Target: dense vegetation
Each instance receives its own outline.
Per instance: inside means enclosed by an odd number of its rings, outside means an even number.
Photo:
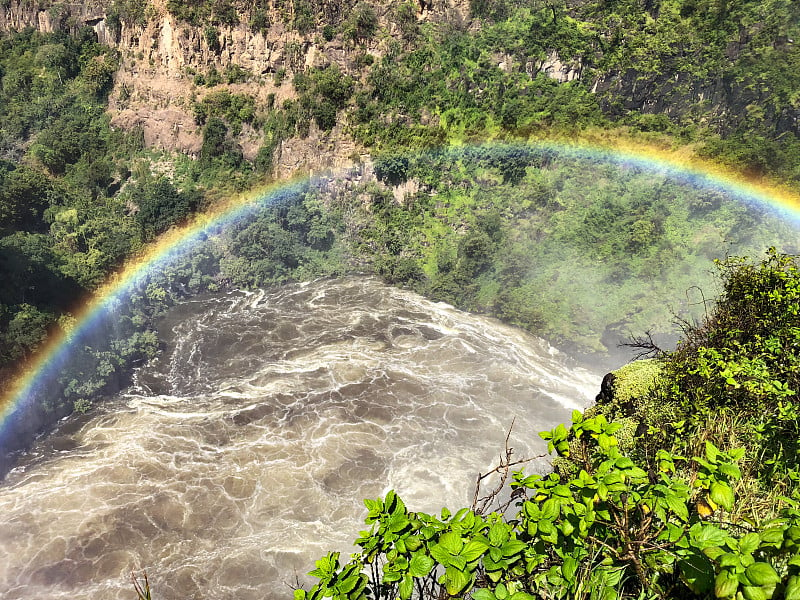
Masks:
[[[73,37],[64,33],[42,34],[29,30],[10,35],[0,35],[0,269],[5,283],[0,289],[0,374],[35,351],[49,330],[71,327],[70,312],[118,266],[159,234],[204,206],[208,180],[218,175],[235,186],[246,186],[255,176],[249,167],[232,176],[220,175],[230,171],[231,158],[225,147],[225,124],[220,139],[215,139],[210,125],[202,161],[195,163],[186,157],[161,154],[144,149],[140,132],[111,131],[105,110],[118,55],[114,51],[97,43],[95,33],[86,27]],[[207,98],[198,110],[212,123],[221,114],[247,119],[248,112],[227,94]],[[168,174],[151,167],[160,162],[171,163]]]
[[[169,0],[168,9],[181,20],[213,30],[242,22],[257,30],[267,30],[274,19],[319,44],[339,39],[352,50],[346,64],[339,64],[343,77],[353,76],[353,97],[323,96],[312,112],[304,76],[296,80],[299,99],[275,108],[287,116],[286,135],[305,134],[312,119],[327,131],[335,110],[346,108],[347,131],[368,148],[400,149],[436,147],[451,140],[515,139],[576,133],[587,127],[624,127],[647,138],[669,136],[682,144],[695,144],[701,153],[757,176],[767,174],[795,180],[798,173],[798,75],[800,16],[797,4],[788,0],[721,2],[715,0],[599,1],[496,0],[470,3],[470,17],[440,9],[438,18],[421,22],[416,18],[420,8],[433,6],[425,2],[400,2],[379,14],[370,3],[350,1],[308,2],[304,0]],[[285,68],[296,74],[302,61],[289,50]],[[541,71],[564,68],[562,84]]]
[[[490,313],[581,352],[611,352],[629,334],[649,329],[660,339],[669,332],[673,313],[687,320],[704,313],[701,294],[685,298],[681,292],[694,283],[711,286],[707,272],[711,259],[734,250],[761,253],[768,243],[780,239],[788,249],[797,243],[791,230],[761,208],[731,201],[720,189],[684,185],[662,173],[622,167],[603,158],[571,150],[529,146],[490,146],[425,156],[387,159],[378,163],[378,177],[403,179],[410,176],[425,183],[411,197],[396,203],[390,188],[376,182],[354,185],[342,182],[304,182],[273,192],[241,218],[194,241],[186,255],[143,280],[131,295],[123,314],[113,313],[103,340],[93,339],[86,352],[74,352],[72,367],[62,369],[63,394],[49,401],[55,407],[86,406],[91,396],[118,388],[129,365],[156,352],[153,329],[162,312],[188,295],[234,287],[256,287],[372,269],[390,282],[410,286],[425,294],[474,310]],[[156,233],[188,212],[196,200],[160,179],[144,185],[131,183],[128,197],[140,206],[134,218],[144,237]]]
[[[204,132],[199,161],[145,151],[136,132],[110,131],[103,111],[118,56],[97,44],[88,28],[73,36],[27,32],[4,36],[0,56],[2,83],[0,110],[2,264],[14,283],[0,298],[0,368],[30,355],[49,328],[68,324],[70,306],[145,242],[204,205],[219,192],[244,189],[270,172],[281,139],[307,134],[313,121],[325,132],[340,122],[357,141],[376,152],[394,151],[377,166],[382,180],[391,184],[418,177],[413,167],[405,170],[395,152],[477,140],[579,135],[586,128],[625,128],[628,133],[663,143],[692,144],[701,152],[756,175],[769,174],[793,183],[798,165],[796,119],[798,7],[790,1],[717,3],[677,0],[654,2],[522,2],[507,0],[470,4],[470,23],[447,11],[428,21],[417,20],[419,3],[398,3],[384,13],[365,3],[350,2],[169,0],[168,10],[214,39],[222,28],[239,23],[266,31],[276,18],[308,39],[343,40],[350,53],[344,63],[302,70],[301,44],[287,49],[286,63],[274,77],[291,77],[298,98],[258,107],[253,97],[223,87],[249,76],[235,65],[196,77],[197,83],[215,88],[194,105],[195,120]],[[569,339],[575,331],[557,331],[565,313],[546,305],[537,313],[530,313],[531,292],[547,275],[516,281],[521,270],[477,257],[484,251],[508,258],[529,250],[524,242],[472,229],[468,240],[452,234],[434,250],[419,235],[383,241],[380,225],[366,224],[365,232],[378,238],[363,246],[387,280],[404,283],[474,310],[486,310],[531,329],[551,328],[556,339]],[[571,235],[579,244],[602,236],[639,258],[649,252],[645,239],[663,247],[671,232],[660,229],[666,218],[641,205],[621,223],[618,213],[632,210],[629,202],[581,216],[590,235]],[[442,215],[416,201],[413,207],[382,205],[387,225],[405,230],[413,223],[442,232]],[[113,33],[124,22],[141,25],[151,14],[146,4],[117,0],[109,6],[107,24]],[[483,219],[478,203],[461,195],[449,199],[458,209],[446,225],[459,230]],[[235,140],[244,123],[264,133],[263,148],[252,165],[243,159]],[[505,185],[519,182],[530,162],[506,156],[498,164]],[[538,71],[554,57],[571,66],[573,81],[561,83]],[[525,208],[502,224],[505,233],[541,211]],[[719,227],[710,239],[732,239],[749,224]],[[596,349],[603,332],[590,327],[580,345]],[[536,191],[525,181],[523,193],[548,195],[544,180]],[[647,269],[653,276],[664,271],[651,256]],[[426,183],[442,196],[446,181]],[[481,275],[470,287],[460,285],[473,275]],[[167,170],[152,168],[159,162],[172,163]],[[501,294],[489,282],[511,288]],[[511,195],[498,204],[516,206]],[[639,243],[628,234],[636,226]]]
[[[394,491],[381,500],[366,500],[368,529],[355,541],[361,550],[342,566],[337,552],[322,558],[310,574],[320,580],[310,591],[296,590],[295,599],[462,598],[479,600],[549,598],[718,598],[755,599],[800,597],[800,491],[798,484],[797,394],[800,270],[797,258],[771,252],[761,264],[732,260],[721,264],[724,292],[704,323],[685,326],[685,338],[676,352],[663,354],[656,360],[631,365],[618,374],[613,397],[582,414],[575,410],[571,424],[541,434],[557,457],[554,473],[536,476],[514,471],[510,485],[513,510],[487,511],[497,491],[454,513],[444,508],[440,516],[409,511]],[[514,463],[509,452],[498,470],[506,474]]]
[[[109,130],[105,110],[105,97],[111,85],[116,58],[113,52],[98,45],[91,30],[73,38],[62,33],[45,36],[29,32],[0,38],[0,72],[3,81],[0,91],[0,154],[0,261],[5,282],[0,293],[0,366],[27,355],[38,344],[44,332],[86,291],[101,282],[107,272],[141,244],[141,234],[121,201],[110,197],[119,186],[122,155],[133,141]]]
[[[390,282],[410,286],[422,293],[470,310],[488,313],[576,350],[605,352],[614,348],[622,337],[650,329],[662,334],[670,330],[671,311],[688,319],[693,309],[702,315],[701,292],[686,297],[687,288],[695,284],[713,295],[708,266],[712,260],[732,253],[759,254],[773,243],[790,252],[798,251],[794,230],[760,206],[732,200],[723,189],[699,182],[681,182],[675,175],[636,164],[620,164],[601,154],[555,146],[487,145],[407,156],[392,156],[376,161],[376,176],[388,186],[409,182],[416,187],[398,203],[387,188],[375,186],[367,190],[371,197],[368,210],[357,205],[346,213],[357,254],[371,256],[377,272]]]

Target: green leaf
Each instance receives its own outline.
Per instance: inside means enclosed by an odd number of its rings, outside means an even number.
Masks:
[[[413,590],[413,579],[410,575],[406,574],[403,578],[398,587],[398,594],[402,600],[407,600],[411,597]]]
[[[693,540],[699,547],[703,548],[711,546],[720,546],[725,543],[728,537],[728,533],[713,525],[705,525],[695,524],[690,530]]]
[[[744,554],[751,554],[757,550],[760,544],[761,539],[758,533],[748,533],[742,537],[739,541],[739,551]]]
[[[462,592],[466,588],[470,581],[471,577],[462,571],[448,566],[445,573],[445,587],[448,594],[454,596]]]
[[[467,562],[464,557],[460,555],[450,556],[450,566],[451,566],[460,570],[466,570]]]
[[[472,592],[472,596],[473,600],[497,600],[495,595],[489,590],[485,588],[481,588]]]
[[[510,526],[505,523],[494,523],[490,528],[488,534],[489,540],[492,546],[501,546],[509,537]]]
[[[739,569],[743,568],[742,560],[743,556],[738,553],[730,552],[722,555],[718,558],[718,562],[721,567],[732,567],[735,569]]]
[[[521,552],[526,548],[526,544],[524,542],[517,540],[510,540],[502,546],[503,556],[508,558],[512,557]]]
[[[439,537],[439,544],[447,550],[451,555],[458,555],[461,551],[463,547],[463,541],[459,534],[452,532],[448,532]]]
[[[437,544],[430,548],[430,555],[439,563],[444,566],[450,566],[450,560],[452,556],[444,546],[440,544]]]
[[[762,587],[752,586],[742,586],[742,594],[746,600],[768,600],[768,595]]]
[[[542,518],[547,519],[553,521],[560,515],[560,502],[551,498],[545,501],[542,507]]]
[[[614,463],[617,468],[622,469],[627,469],[631,468],[635,466],[633,462],[630,458],[626,457],[620,457]]]
[[[388,520],[387,524],[390,531],[394,533],[398,533],[404,530],[410,525],[410,521],[403,514],[398,512],[393,514]]]
[[[714,444],[709,441],[705,442],[706,457],[710,463],[716,463],[719,454],[719,450]]]
[[[478,559],[485,553],[489,546],[485,543],[477,540],[472,540],[465,545],[460,554],[468,563]]]
[[[741,479],[741,471],[738,466],[730,463],[723,463],[719,465],[719,471],[726,476],[732,479],[736,480]]]
[[[339,582],[339,588],[341,592],[347,593],[351,591],[356,587],[360,580],[360,575],[354,575],[344,579],[340,584]]]
[[[744,456],[745,452],[745,448],[742,447],[738,448],[732,449],[727,453],[733,461],[738,461]]]
[[[759,534],[761,539],[763,543],[779,547],[783,541],[783,532],[782,528],[776,527],[771,527],[763,530]]]
[[[294,600],[305,600],[307,595],[307,594],[306,590],[300,589],[295,589],[294,592]]]
[[[390,583],[395,582],[401,579],[402,575],[398,572],[394,571],[384,571],[383,578],[383,583]]]
[[[734,495],[732,489],[726,484],[719,482],[714,482],[711,486],[710,493],[710,497],[712,501],[721,506],[728,511],[732,510],[734,503]]]
[[[390,490],[387,494],[385,498],[384,505],[384,509],[389,513],[393,513],[397,506],[396,502],[397,500],[397,496],[394,490]]]
[[[671,511],[677,515],[681,520],[686,521],[688,520],[688,509],[684,500],[683,500],[673,493],[669,492],[664,497],[667,504]]]
[[[774,568],[769,563],[761,562],[755,562],[746,569],[745,574],[752,583],[758,586],[764,586],[780,582],[780,578]]]
[[[503,572],[495,570],[496,571],[487,571],[487,575],[491,581],[497,583],[502,577]]]
[[[409,566],[409,574],[415,577],[424,577],[428,575],[433,568],[435,563],[434,560],[422,552],[418,552],[412,556]]]
[[[535,598],[526,592],[518,591],[509,597],[508,600],[535,600]]]
[[[785,600],[800,600],[800,576],[796,575],[792,575],[788,580],[785,591]]]
[[[578,567],[578,561],[573,557],[569,556],[565,558],[563,563],[561,567],[562,574],[568,582],[572,582]]]
[[[716,576],[715,583],[714,592],[717,598],[728,598],[734,596],[737,590],[739,584],[738,579],[727,571],[722,571]]]
[[[711,562],[704,556],[698,553],[693,553],[688,556],[679,560],[677,564],[681,578],[695,594],[701,595],[711,590],[714,585],[714,568]]]

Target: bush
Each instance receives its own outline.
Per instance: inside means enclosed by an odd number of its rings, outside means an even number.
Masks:
[[[131,192],[131,199],[137,206],[136,219],[142,228],[146,237],[151,238],[185,219],[197,206],[199,199],[195,194],[178,191],[167,178],[161,178],[155,181],[148,181],[135,187]]]
[[[537,598],[688,598],[719,597],[770,598],[779,589],[793,590],[800,582],[800,568],[793,563],[800,536],[800,513],[793,507],[757,531],[730,525],[725,518],[709,520],[711,506],[723,513],[733,510],[735,501],[733,488],[741,473],[736,465],[744,450],[723,451],[707,442],[703,455],[688,459],[664,453],[658,456],[659,472],[651,474],[620,451],[615,433],[620,427],[601,416],[586,419],[575,410],[572,423],[541,434],[553,452],[577,466],[574,475],[513,473],[512,499],[487,515],[486,510],[500,488],[453,514],[444,508],[440,516],[410,511],[392,490],[383,499],[366,500],[368,529],[356,541],[361,550],[342,567],[337,552],[320,559],[310,574],[320,581],[309,590],[295,590],[295,600],[320,600],[326,596],[339,600],[390,599],[468,597],[478,600],[533,600]],[[508,449],[497,470],[507,474],[512,460]],[[505,510],[516,498],[517,513],[509,518]]]
[[[372,39],[377,31],[378,25],[378,20],[377,15],[373,7],[369,4],[365,2],[360,2],[353,10],[350,16],[343,25],[343,34],[345,38],[357,43],[362,43]]]

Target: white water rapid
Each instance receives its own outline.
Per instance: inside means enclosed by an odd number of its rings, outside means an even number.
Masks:
[[[536,433],[569,419],[571,409],[586,407],[599,388],[600,376],[571,365],[545,342],[490,319],[473,316],[365,278],[352,278],[288,286],[258,293],[234,293],[197,299],[176,307],[161,324],[167,347],[156,362],[138,371],[135,387],[84,417],[73,417],[36,445],[0,485],[0,597],[7,599],[134,599],[130,571],[147,569],[156,600],[200,599],[234,600],[291,598],[290,584],[313,568],[313,561],[330,550],[351,551],[366,512],[361,500],[396,489],[412,510],[435,511],[469,505],[476,473],[496,465],[509,424],[516,419],[511,441],[517,457],[543,452],[544,445]],[[546,468],[542,459],[527,470]]]

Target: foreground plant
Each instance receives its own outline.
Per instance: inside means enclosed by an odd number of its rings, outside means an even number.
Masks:
[[[586,419],[576,410],[571,425],[540,434],[569,466],[545,476],[514,473],[512,486],[518,512],[484,514],[466,507],[453,514],[445,508],[439,516],[409,511],[393,490],[382,500],[366,500],[368,529],[355,541],[362,550],[341,566],[338,552],[320,559],[311,574],[320,580],[309,591],[296,589],[295,600],[342,599],[473,598],[477,600],[526,600],[530,598],[582,598],[602,600],[621,598],[730,598],[756,600],[778,597],[800,599],[800,507],[793,505],[777,518],[759,526],[728,521],[735,502],[733,487],[741,474],[736,464],[744,452],[740,449],[723,451],[707,441],[704,456],[688,458],[660,453],[657,470],[645,470],[619,450],[618,426],[601,415]]]

